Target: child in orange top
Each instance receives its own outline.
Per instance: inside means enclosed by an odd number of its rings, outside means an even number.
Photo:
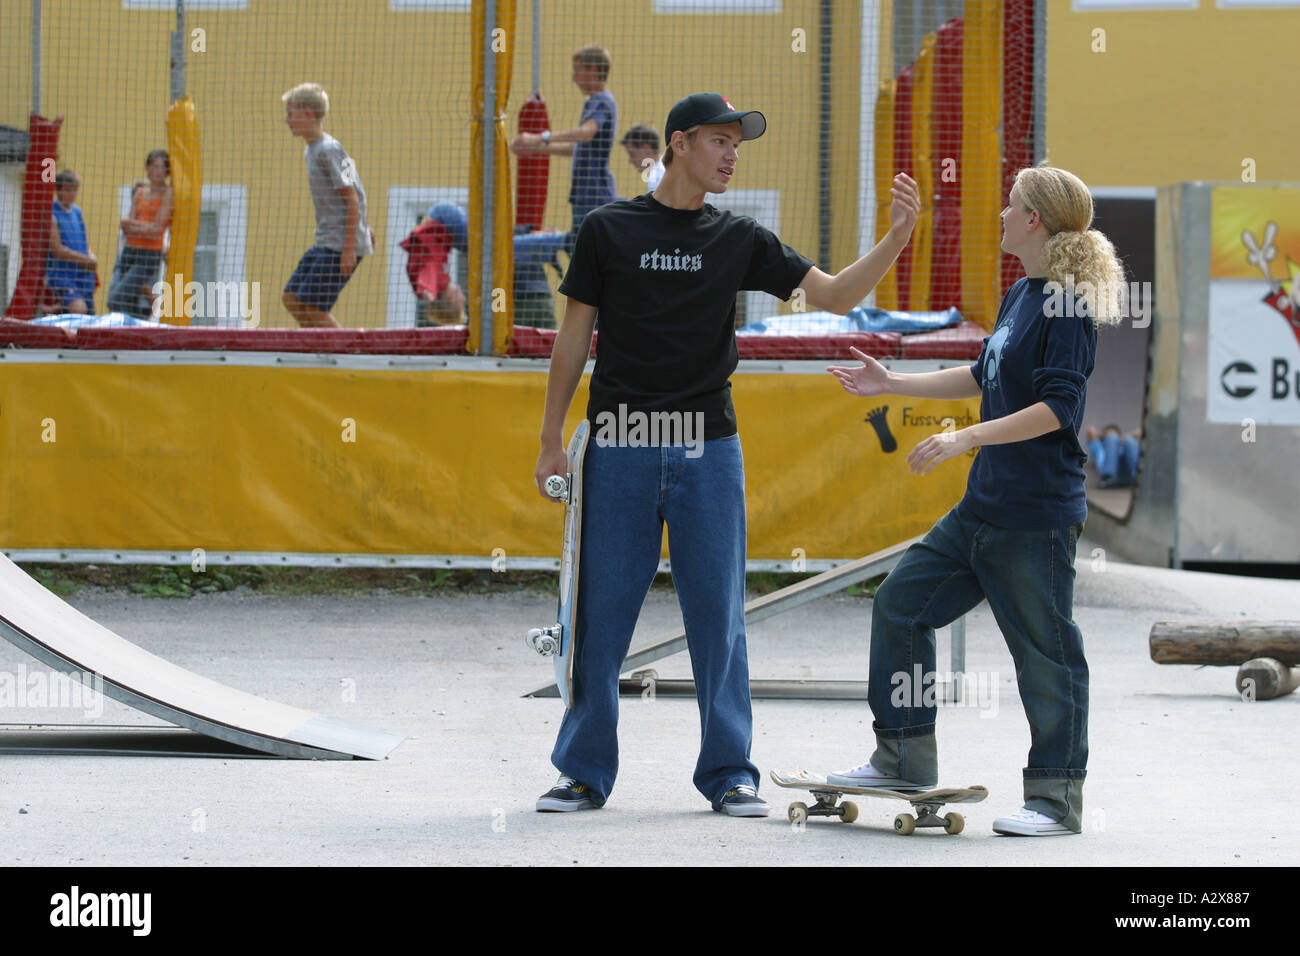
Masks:
[[[170,172],[169,156],[165,150],[157,149],[149,153],[145,166],[148,176],[148,185],[134,190],[130,215],[120,221],[126,241],[118,259],[110,285],[107,303],[108,309],[144,318],[151,317],[151,289],[158,280],[165,234],[171,223],[173,199],[172,187],[166,182]]]

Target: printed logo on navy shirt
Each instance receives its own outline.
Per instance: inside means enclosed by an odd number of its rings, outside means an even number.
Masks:
[[[998,375],[1000,368],[1001,354],[1006,341],[1009,336],[1012,323],[1008,322],[997,329],[988,341],[984,366],[984,385],[993,388],[999,387]]]

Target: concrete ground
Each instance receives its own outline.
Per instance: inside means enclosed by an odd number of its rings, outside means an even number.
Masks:
[[[223,758],[0,756],[0,865],[363,865],[382,864],[523,865],[1064,865],[1273,866],[1300,862],[1300,837],[1290,825],[1241,825],[1298,783],[1290,741],[1300,696],[1246,704],[1233,691],[1233,669],[1160,666],[1150,662],[1146,639],[1153,621],[1192,618],[1300,618],[1300,584],[1101,563],[1085,541],[1079,551],[1076,611],[1091,665],[1091,753],[1083,835],[1047,841],[998,837],[991,820],[1018,807],[1028,735],[1008,654],[986,605],[969,618],[967,664],[974,696],[940,714],[941,785],[989,787],[988,801],[963,808],[967,831],[955,837],[934,830],[900,838],[890,826],[902,803],[862,798],[858,823],[817,820],[796,828],[784,816],[788,803],[808,795],[763,786],[775,812],[765,820],[728,819],[712,812],[690,783],[699,732],[694,700],[624,698],[620,728],[623,767],[609,804],[597,813],[537,814],[532,803],[555,779],[548,757],[561,714],[560,702],[519,696],[549,678],[550,665],[524,648],[521,635],[554,616],[549,595],[273,599],[232,593],[173,601],[88,593],[71,602],[91,617],[172,662],[261,696],[411,735],[386,761],[316,762]],[[749,636],[753,677],[866,680],[870,600],[837,595],[754,625]],[[873,748],[866,702],[756,700],[753,758],[760,768],[837,769],[865,761]],[[655,591],[647,601],[634,645],[671,631],[681,624],[673,594]],[[0,707],[3,723],[91,723],[78,711]],[[683,653],[654,664],[661,678],[689,678],[689,662]],[[0,646],[0,673],[38,666],[8,644]],[[100,724],[153,722],[108,700]],[[946,668],[947,634],[941,634],[940,670]]]

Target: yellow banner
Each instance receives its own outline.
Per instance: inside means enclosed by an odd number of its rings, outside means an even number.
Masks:
[[[9,453],[0,496],[0,548],[49,548],[453,555],[557,556],[563,510],[541,501],[532,480],[545,386],[545,372],[416,371],[52,363],[8,365],[0,382],[0,437]],[[922,479],[908,474],[904,458],[917,441],[942,429],[940,418],[954,416],[959,427],[978,414],[976,402],[922,401],[892,397],[867,402],[845,395],[830,375],[736,374],[732,383],[746,459],[750,559],[852,559],[924,531],[962,495],[970,459],[950,460]],[[585,381],[566,425],[566,438],[582,417],[586,400]]]

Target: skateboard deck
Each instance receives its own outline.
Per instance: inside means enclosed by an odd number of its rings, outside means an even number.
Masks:
[[[938,827],[950,834],[960,833],[964,826],[964,818],[957,812],[940,815],[938,811],[946,804],[974,803],[982,801],[989,795],[987,789],[981,786],[962,788],[943,788],[920,792],[906,792],[886,789],[840,786],[828,783],[825,775],[802,770],[784,771],[771,770],[769,775],[773,782],[782,787],[810,791],[816,802],[812,807],[802,802],[791,803],[787,817],[794,823],[805,823],[810,816],[836,816],[847,824],[858,818],[858,806],[850,801],[839,802],[843,795],[858,795],[906,800],[915,808],[916,815],[905,812],[895,816],[894,830],[903,835],[911,834],[917,828]]]
[[[581,551],[582,497],[582,473],[589,432],[589,422],[583,421],[576,428],[567,449],[567,475],[549,477],[545,485],[548,493],[565,501],[565,511],[556,623],[550,627],[530,629],[526,639],[527,644],[541,655],[552,657],[557,688],[566,708],[573,706],[573,664],[576,647],[576,615]]]

